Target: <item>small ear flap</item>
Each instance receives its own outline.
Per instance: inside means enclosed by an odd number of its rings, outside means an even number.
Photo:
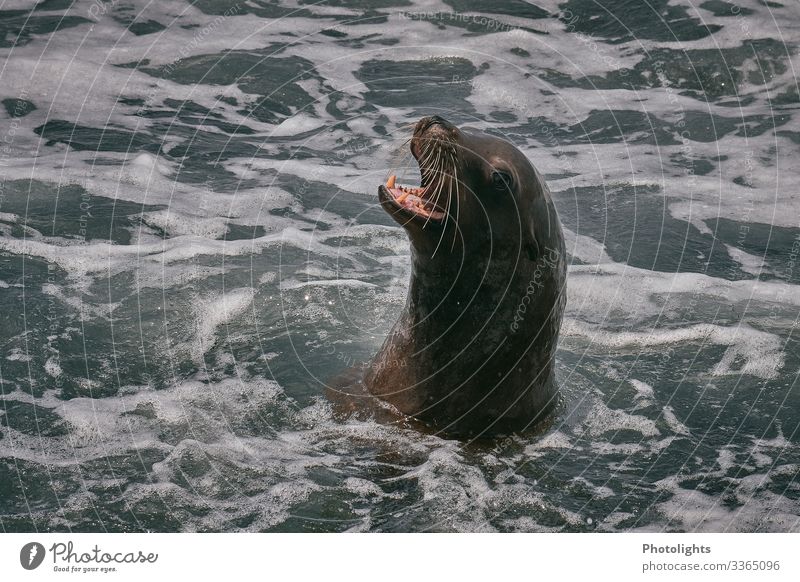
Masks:
[[[525,249],[528,259],[532,261],[536,261],[540,255],[540,251],[538,243],[534,237],[529,243],[525,245]]]

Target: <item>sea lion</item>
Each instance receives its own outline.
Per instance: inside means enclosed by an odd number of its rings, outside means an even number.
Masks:
[[[377,190],[381,206],[406,230],[411,246],[412,272],[406,305],[379,352],[365,368],[362,385],[371,394],[393,405],[397,410],[430,426],[435,431],[456,436],[496,435],[522,430],[544,418],[558,398],[554,372],[554,357],[566,299],[566,260],[564,239],[558,215],[545,182],[527,158],[510,142],[470,128],[458,128],[436,115],[423,118],[416,124],[409,147],[421,170],[420,187],[399,186],[394,175]]]

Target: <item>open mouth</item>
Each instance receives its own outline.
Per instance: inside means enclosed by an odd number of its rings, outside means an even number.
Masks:
[[[425,183],[425,172],[423,172],[423,184],[419,187],[413,187],[397,184],[395,175],[390,176],[383,188],[388,195],[387,199],[400,209],[408,213],[413,217],[421,218],[430,221],[441,222],[445,216],[445,210],[436,203],[436,193],[439,189],[435,187],[435,182],[431,181]]]
[[[459,130],[437,115],[421,118],[417,123],[410,141],[410,151],[418,163],[421,177],[419,187],[398,184],[396,176],[392,174],[385,184],[379,187],[379,198],[385,209],[404,225],[413,221],[418,224],[422,222],[424,226],[433,223],[441,226],[450,213],[453,202],[457,211],[458,186],[456,168],[456,137]]]

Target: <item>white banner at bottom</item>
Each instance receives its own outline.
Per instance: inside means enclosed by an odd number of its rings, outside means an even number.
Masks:
[[[357,582],[427,580],[487,581],[560,579],[667,580],[771,581],[800,580],[800,534],[557,534],[139,534],[30,534],[0,534],[0,570],[3,580],[85,580],[132,581],[224,577],[223,580],[314,580]]]

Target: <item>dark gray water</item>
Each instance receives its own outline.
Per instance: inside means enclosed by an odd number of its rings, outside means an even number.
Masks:
[[[800,354],[797,329],[800,303],[800,127],[797,77],[800,10],[795,2],[650,0],[446,2],[375,1],[295,2],[13,0],[0,5],[0,448],[0,527],[6,531],[430,531],[797,531],[800,527]],[[376,352],[404,302],[410,263],[405,235],[377,206],[376,187],[392,171],[413,177],[417,166],[401,152],[407,124],[431,112],[509,138],[546,174],[565,228],[570,259],[568,307],[557,362],[564,403],[543,434],[477,443],[460,442],[367,421],[336,422],[322,394],[327,378]]]

